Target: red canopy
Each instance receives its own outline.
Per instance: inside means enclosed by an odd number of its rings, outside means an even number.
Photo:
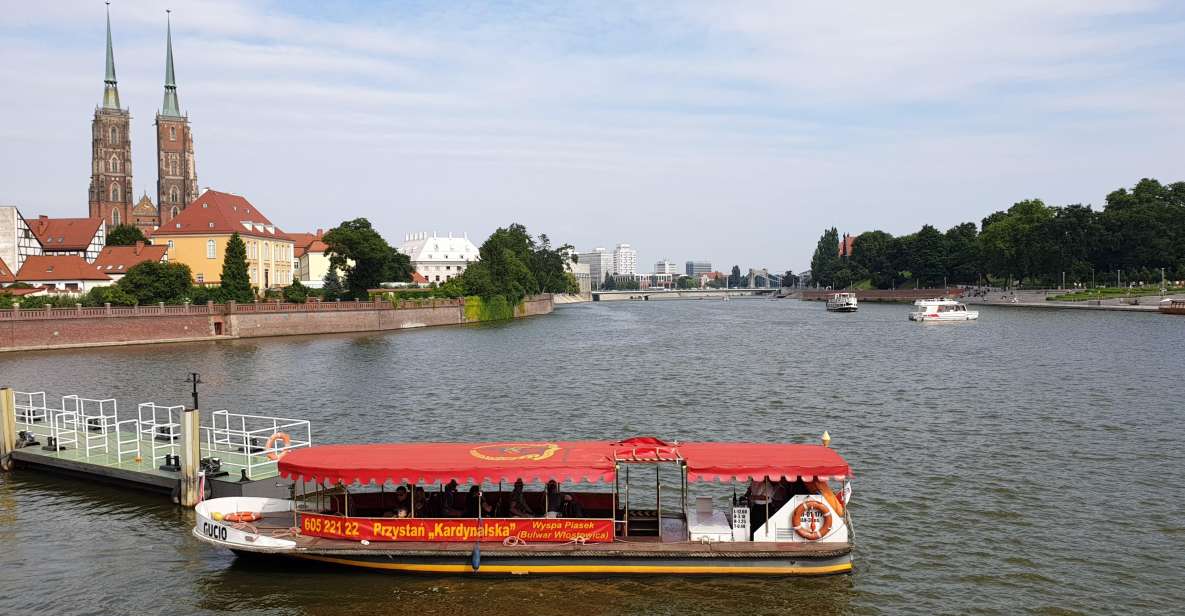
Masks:
[[[632,439],[618,442],[591,441],[512,443],[436,443],[349,445],[331,445],[292,450],[278,461],[279,473],[286,478],[335,483],[408,482],[413,483],[503,481],[509,482],[521,478],[526,481],[612,481],[618,463],[682,460],[687,466],[689,480],[760,480],[764,478],[842,479],[851,474],[847,463],[834,450],[818,445],[727,443],[665,443],[656,439]]]

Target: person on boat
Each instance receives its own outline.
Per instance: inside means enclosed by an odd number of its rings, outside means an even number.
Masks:
[[[582,506],[580,502],[574,498],[572,494],[564,494],[561,501],[560,512],[561,517],[568,518],[582,518],[585,514]]]
[[[546,486],[546,505],[548,514],[554,513],[559,514],[561,510],[561,495],[559,489],[558,482],[554,480],[549,480]]]
[[[534,512],[527,504],[525,498],[523,481],[518,478],[515,482],[510,501],[510,515],[513,517],[534,517]]]
[[[428,517],[429,507],[429,498],[423,487],[417,485],[414,489],[413,507],[414,511],[413,517]]]
[[[478,512],[480,502],[481,515],[485,517],[491,516],[494,508],[484,498],[479,486],[475,485],[468,490],[463,517],[470,518],[475,518],[479,517]]]
[[[457,491],[458,485],[455,479],[445,485],[441,502],[441,514],[445,517],[460,517],[465,511],[457,506]]]
[[[407,517],[410,513],[410,497],[406,486],[400,485],[395,492],[394,515],[398,517]]]

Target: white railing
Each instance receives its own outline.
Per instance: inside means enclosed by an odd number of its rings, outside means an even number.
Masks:
[[[116,423],[116,429],[117,461],[120,463],[124,462],[125,456],[133,456],[133,459],[139,461],[141,452],[140,447],[140,425],[138,419],[127,419]],[[127,435],[131,435],[129,439]]]
[[[277,460],[291,450],[312,445],[311,424],[308,420],[232,413],[226,410],[214,411],[211,417],[211,426],[202,428],[206,454],[229,453],[242,455],[229,457],[223,460],[223,467],[237,467],[245,471],[247,479],[253,479],[263,473],[275,473]]]
[[[16,414],[19,427],[40,439],[53,439],[59,451],[75,450],[87,458],[106,455],[106,463],[122,464],[132,458],[153,468],[162,464],[166,456],[180,454],[183,405],[165,406],[150,402],[138,404],[136,418],[120,419],[116,400],[84,398],[74,394],[61,396],[61,408],[48,408],[46,392],[17,392]],[[223,470],[252,479],[267,477],[276,473],[276,461],[290,450],[312,446],[311,423],[307,420],[235,413],[221,409],[209,415],[208,425],[201,426],[199,435],[200,457],[219,458]]]
[[[78,447],[79,429],[79,418],[77,413],[73,411],[55,410],[52,416],[50,433],[48,436],[52,439],[59,451],[66,449]]]
[[[163,460],[165,455],[176,455],[181,427],[180,421],[181,415],[184,411],[184,406],[164,406],[149,402],[139,404],[138,409],[138,433],[141,439],[149,441],[151,445],[151,463],[155,467],[158,459]]]
[[[46,406],[46,397],[45,392],[19,392],[14,392],[15,396],[15,411],[17,421],[28,424],[33,424],[47,421],[49,417],[49,410]]]

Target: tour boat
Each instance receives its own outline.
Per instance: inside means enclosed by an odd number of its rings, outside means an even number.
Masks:
[[[978,311],[969,311],[965,304],[950,299],[940,298],[938,299],[924,299],[915,301],[914,310],[909,313],[909,320],[922,322],[927,321],[965,321],[977,319],[979,315]]]
[[[398,572],[477,574],[634,574],[797,575],[845,573],[852,569],[853,534],[848,510],[851,469],[824,437],[824,445],[667,442],[647,436],[619,441],[500,443],[432,443],[317,446],[290,451],[277,462],[280,475],[293,481],[292,498],[226,497],[199,502],[192,534],[202,541],[243,554],[300,559]],[[547,488],[510,487],[518,480]],[[733,483],[732,497],[718,482]]]
[[[847,292],[840,292],[832,295],[826,302],[826,308],[829,311],[842,312],[855,312],[858,307],[857,297],[855,293]]]

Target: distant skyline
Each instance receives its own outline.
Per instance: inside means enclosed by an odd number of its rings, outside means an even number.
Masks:
[[[1180,144],[1185,141],[1185,4],[1166,1],[1054,0],[1040,3],[852,2],[834,6],[784,0],[738,3],[603,2],[569,6],[524,2],[171,2],[178,95],[193,125],[199,184],[246,196],[286,232],[329,228],[345,218],[367,217],[396,245],[409,232],[465,232],[479,244],[494,228],[514,222],[583,251],[627,242],[637,248],[640,270],[662,260],[709,259],[715,268],[805,269],[822,229],[908,233],[928,222],[944,229],[1037,196],[1050,204],[1102,203],[1105,193],[1147,177],[1182,181]],[[105,31],[103,2],[9,3],[0,26],[0,76],[6,91],[0,102],[0,204],[17,205],[26,216],[86,216],[91,114],[102,98]],[[132,114],[135,195],[156,195],[153,115],[162,105],[165,47],[165,5],[147,0],[113,0],[110,14],[121,102]]]

